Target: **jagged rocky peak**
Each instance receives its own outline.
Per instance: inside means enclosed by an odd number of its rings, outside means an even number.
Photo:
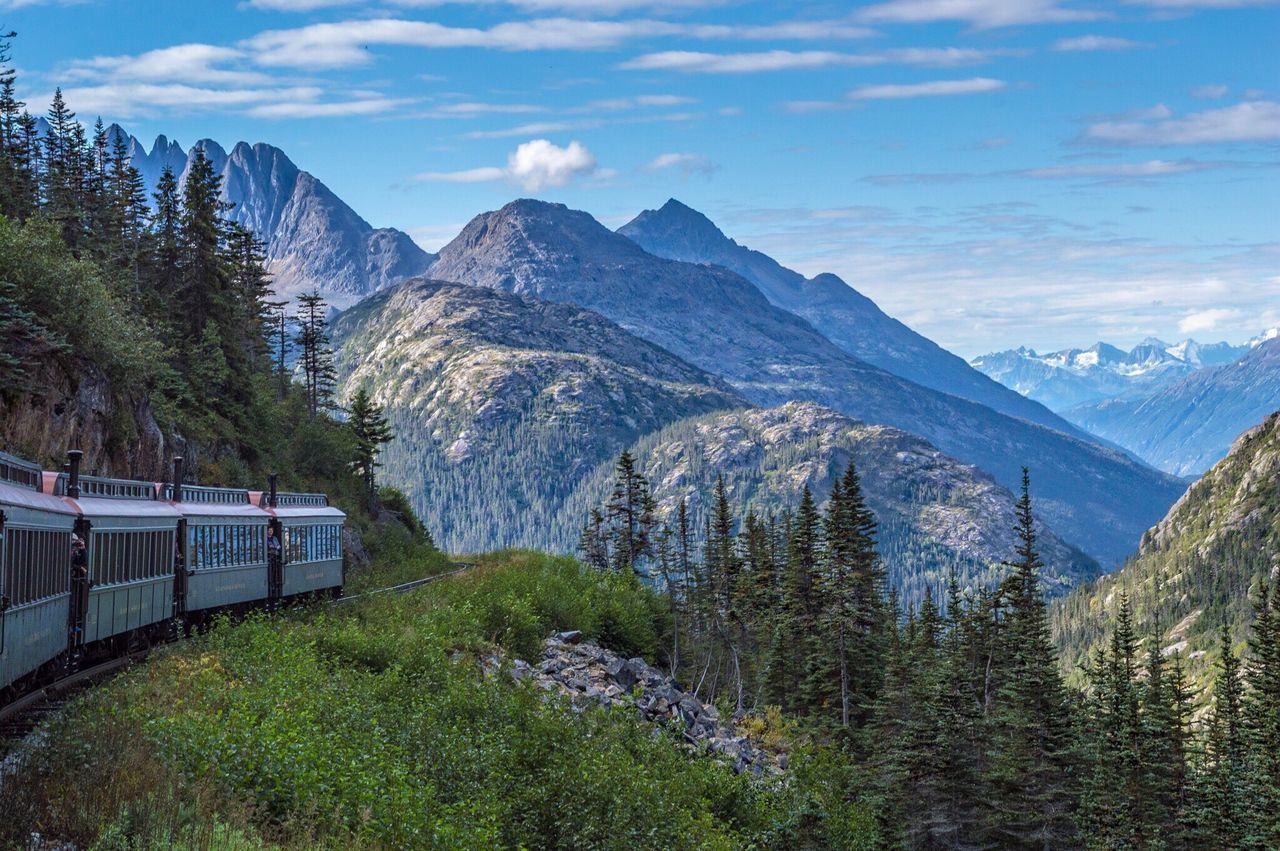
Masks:
[[[660,209],[644,211],[618,231],[640,244],[662,244],[664,256],[700,262],[710,262],[700,259],[703,251],[720,248],[726,242],[738,247],[738,243],[725,235],[716,224],[704,214],[671,197]]]
[[[334,307],[345,308],[370,292],[424,272],[434,258],[417,246],[407,234],[391,229],[374,229],[322,182],[297,166],[281,148],[265,143],[236,142],[229,153],[217,140],[201,139],[189,151],[161,135],[150,151],[116,124],[110,131],[126,137],[132,162],[144,179],[149,199],[166,165],[184,182],[195,150],[202,150],[223,179],[222,199],[233,205],[229,217],[253,230],[266,244],[267,262],[278,294],[288,297],[317,288]]]

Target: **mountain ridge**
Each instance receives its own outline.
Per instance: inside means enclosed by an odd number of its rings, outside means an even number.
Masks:
[[[1058,533],[1103,563],[1114,563],[1132,551],[1142,532],[1161,516],[1186,486],[1109,449],[1018,418],[1008,417],[973,402],[922,387],[851,356],[818,333],[807,321],[771,304],[754,284],[727,269],[657,258],[624,236],[607,229],[588,214],[555,204],[520,198],[499,210],[477,215],[439,255],[429,272],[432,277],[576,304],[599,313],[692,364],[723,377],[756,405],[770,407],[791,401],[815,401],[861,421],[894,426],[921,436],[948,455],[981,467],[1007,487],[1016,484],[1026,461],[1039,484],[1045,518]]]
[[[655,256],[681,261],[722,266],[754,283],[771,303],[801,317],[844,351],[875,366],[926,387],[974,401],[998,411],[1079,436],[1073,425],[1036,403],[981,374],[963,360],[885,313],[871,300],[834,274],[824,273],[809,279],[727,236],[705,215],[672,198],[657,210],[645,210],[617,230]]]

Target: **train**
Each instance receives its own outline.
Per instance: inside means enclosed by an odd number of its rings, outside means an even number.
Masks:
[[[38,465],[0,452],[0,709],[18,698],[92,664],[138,653],[204,626],[218,613],[240,614],[255,608],[271,610],[302,600],[341,596],[345,578],[342,533],[346,515],[323,494],[278,492],[273,474],[265,491],[184,484],[183,458],[175,458],[170,482],[151,482],[81,475],[82,452],[72,450],[62,471],[45,471]]]

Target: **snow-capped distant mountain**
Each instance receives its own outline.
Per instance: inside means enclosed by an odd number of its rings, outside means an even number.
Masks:
[[[1095,434],[1128,449],[1151,464],[1176,475],[1200,475],[1225,455],[1237,435],[1280,407],[1280,336],[1274,329],[1253,340],[1244,356],[1233,362],[1201,369],[1182,379],[1135,398],[1113,399],[1084,405],[1066,412],[1065,416]]]
[[[1173,383],[1202,368],[1233,363],[1275,332],[1274,328],[1243,345],[1236,346],[1225,342],[1204,345],[1190,338],[1174,345],[1155,338],[1148,338],[1127,352],[1102,341],[1086,349],[1069,349],[1043,354],[1025,347],[980,356],[971,361],[972,366],[1004,385],[1059,412],[1081,405],[1114,398],[1136,398]]]

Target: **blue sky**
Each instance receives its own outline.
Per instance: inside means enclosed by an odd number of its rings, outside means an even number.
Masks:
[[[0,25],[19,31],[13,51],[24,96],[40,111],[58,84],[82,119],[116,120],[148,143],[159,132],[188,145],[201,137],[276,143],[377,226],[399,226],[434,251],[474,215],[522,195],[562,201],[615,226],[673,196],[708,214],[730,235],[806,273],[835,271],[894,315],[965,357],[1022,343],[1046,350],[1103,339],[1126,346],[1146,337],[1242,340],[1280,321],[1280,5],[1274,0],[1138,0],[1104,3],[1045,0],[892,0],[864,4],[690,0],[247,0],[239,3],[0,0]]]

